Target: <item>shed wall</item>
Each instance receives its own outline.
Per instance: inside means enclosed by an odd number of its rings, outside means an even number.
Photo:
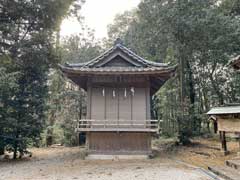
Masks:
[[[223,119],[219,118],[217,119],[218,125],[218,129],[219,131],[232,132],[239,132],[240,134],[240,119]]]

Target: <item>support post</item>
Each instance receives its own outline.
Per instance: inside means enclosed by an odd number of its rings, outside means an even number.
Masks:
[[[239,158],[240,156],[240,133],[236,134],[238,135],[238,138],[237,138],[239,145],[239,149],[237,154]]]
[[[228,153],[227,146],[226,135],[225,131],[221,131],[218,133],[220,133],[221,147],[221,149],[224,155],[227,155]]]
[[[217,133],[218,129],[218,125],[216,119],[213,123],[214,127],[214,133]]]

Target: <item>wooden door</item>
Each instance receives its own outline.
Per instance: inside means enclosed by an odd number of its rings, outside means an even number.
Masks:
[[[91,119],[97,120],[101,120],[105,119],[105,114],[104,116],[105,108],[104,106],[105,98],[103,94],[103,88],[92,88],[91,106]]]
[[[146,116],[146,89],[144,88],[134,88],[134,91],[132,95],[132,119],[134,120],[136,120],[139,121],[135,123],[141,124],[145,124]],[[145,127],[143,126],[136,126],[140,128]]]
[[[91,122],[91,127],[94,128],[103,128],[103,125],[99,125],[104,123],[99,120],[104,120],[105,118],[105,108],[104,106],[105,98],[103,94],[103,88],[92,88],[91,106],[91,120],[92,118],[93,122]]]
[[[131,98],[130,88],[119,88],[119,121],[123,124],[132,124],[131,117],[132,116],[131,111],[132,111],[131,106],[131,102],[132,96]],[[126,125],[127,126],[125,126],[124,125],[120,127],[125,128],[130,127]]]
[[[132,97],[132,109],[133,107],[132,111],[133,115],[132,113],[132,118],[136,120],[145,120],[146,118],[146,92],[145,88],[134,88],[134,91]]]
[[[108,124],[112,124],[111,127],[115,127],[112,125],[117,124],[118,116],[118,92],[117,88],[106,88],[106,119],[109,120]]]
[[[131,94],[129,88],[120,88],[119,91],[119,119],[131,120]]]

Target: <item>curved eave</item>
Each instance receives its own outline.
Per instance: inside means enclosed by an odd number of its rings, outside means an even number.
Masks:
[[[67,67],[60,65],[59,65],[62,72],[70,79],[84,89],[86,89],[86,86],[87,80],[89,76],[110,75],[144,75],[149,76],[150,80],[150,82],[151,94],[155,94],[166,81],[170,78],[174,76],[177,68],[177,65],[169,67],[162,67],[142,68],[131,69],[125,68],[120,68],[116,69],[112,68],[105,69],[101,68],[93,68],[95,69],[89,68],[79,68]]]
[[[120,75],[118,74],[125,75],[145,75],[143,74],[149,75],[153,75],[170,74],[175,73],[177,67],[176,65],[171,67],[161,67],[143,68],[116,68],[118,69],[112,68],[105,68],[107,69],[101,68],[77,68],[61,66],[60,64],[60,68],[63,73],[67,75],[80,75],[78,76],[84,75],[82,76],[91,75]]]

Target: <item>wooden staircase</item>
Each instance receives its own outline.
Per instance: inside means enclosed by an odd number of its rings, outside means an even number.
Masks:
[[[226,161],[226,165],[224,166],[214,166],[208,167],[208,169],[218,176],[224,179],[225,180],[240,180],[240,159],[232,159],[234,160],[230,160]]]

